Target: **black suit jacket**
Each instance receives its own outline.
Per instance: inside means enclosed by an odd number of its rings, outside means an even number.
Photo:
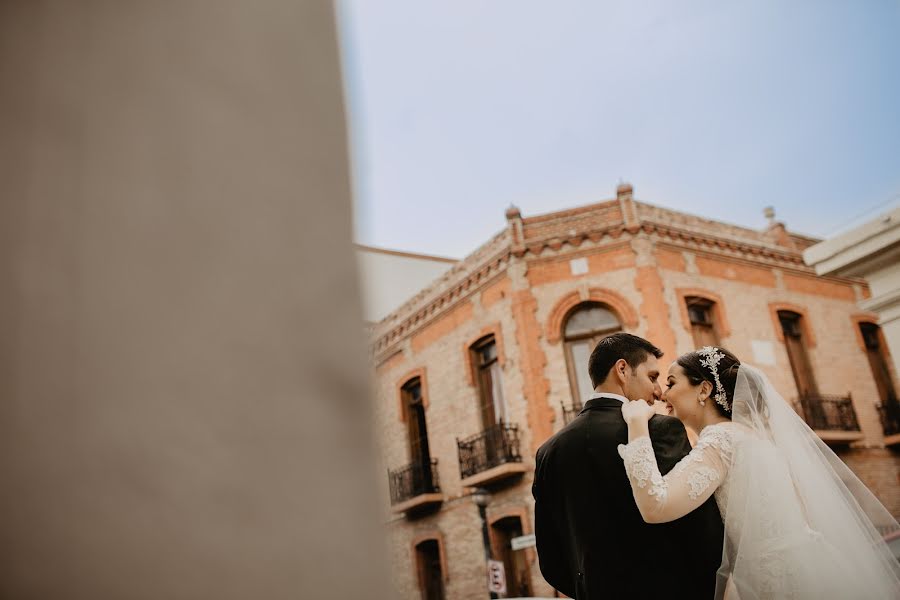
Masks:
[[[713,598],[715,589],[715,574],[721,562],[723,543],[723,525],[713,497],[684,518],[665,524],[647,524],[641,519],[617,446],[627,443],[627,427],[621,413],[622,404],[618,399],[601,397],[588,401],[579,415],[568,425],[548,440],[537,452],[534,484],[536,541],[541,571],[548,582],[566,595],[581,600],[624,598]],[[649,421],[649,430],[660,470],[664,475],[691,450],[684,426],[676,418],[656,415]]]

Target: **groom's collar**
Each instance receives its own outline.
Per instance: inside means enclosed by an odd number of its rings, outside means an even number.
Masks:
[[[628,399],[621,395],[604,392],[596,392],[591,395],[585,404],[580,414],[591,409],[602,407],[619,408],[625,403],[629,401]]]
[[[595,392],[589,397],[588,401],[595,399],[602,398],[612,398],[618,400],[623,404],[629,402],[628,398],[617,394],[605,392]]]

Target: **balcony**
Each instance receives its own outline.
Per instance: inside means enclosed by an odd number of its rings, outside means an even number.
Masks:
[[[525,472],[520,451],[518,426],[501,422],[478,434],[461,440],[457,439],[461,481],[462,486],[471,487],[484,485],[520,475]]]
[[[878,407],[885,438],[885,445],[891,445],[900,444],[900,404],[896,399],[890,398],[887,403]]]
[[[444,498],[440,490],[436,458],[432,459],[429,465],[415,463],[388,472],[389,477],[392,511],[396,513],[407,512],[432,506],[442,503]]]
[[[819,436],[825,442],[844,444],[862,439],[863,435],[860,429],[850,395],[842,396],[812,394],[800,397],[798,402],[799,412],[807,423]]]
[[[563,422],[563,426],[568,425],[580,413],[583,408],[581,404],[574,402],[569,406],[567,406],[563,403],[561,403],[562,414]]]

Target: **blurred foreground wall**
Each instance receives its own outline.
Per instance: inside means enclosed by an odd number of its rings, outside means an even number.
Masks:
[[[343,103],[332,5],[326,0],[55,2],[0,0],[0,483],[0,595],[4,598],[267,598],[383,598],[383,552],[371,464],[372,450],[363,333],[351,245],[351,204]]]

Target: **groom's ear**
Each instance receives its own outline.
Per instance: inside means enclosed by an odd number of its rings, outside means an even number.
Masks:
[[[628,377],[628,371],[627,371],[630,367],[625,359],[618,359],[614,364],[612,369],[616,378],[620,383],[624,383]]]

